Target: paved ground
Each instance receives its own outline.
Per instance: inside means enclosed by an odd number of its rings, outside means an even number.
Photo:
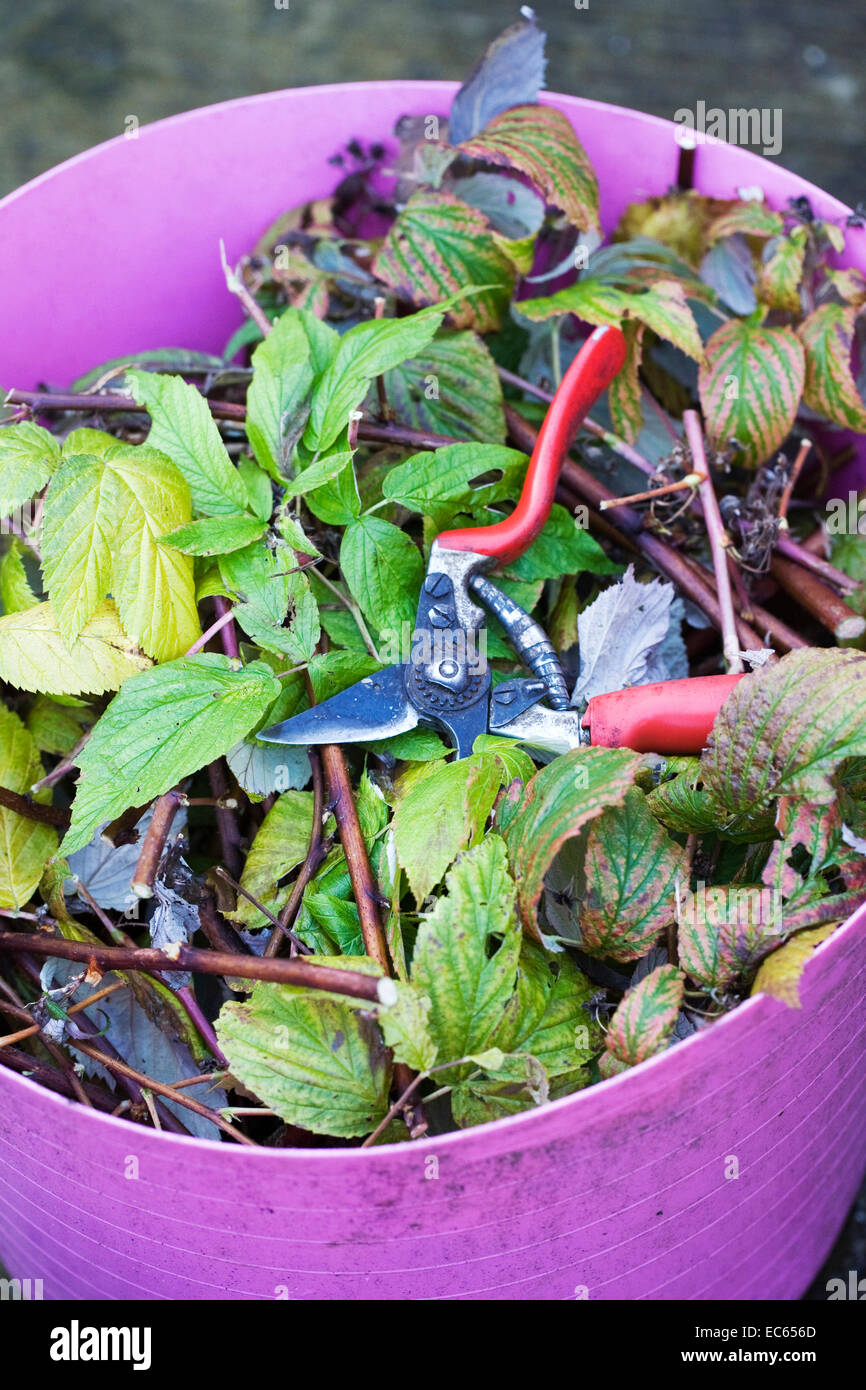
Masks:
[[[462,77],[488,39],[517,15],[517,4],[472,0],[285,0],[167,0],[121,5],[114,0],[28,0],[0,0],[0,89],[5,94],[0,126],[0,194],[65,158],[123,131],[127,115],[143,123],[212,101],[295,85],[376,78]],[[635,107],[669,118],[679,106],[763,107],[783,113],[780,162],[853,204],[866,197],[862,158],[863,53],[866,13],[851,0],[724,0],[588,0],[583,9],[572,0],[536,0],[540,20],[550,35],[549,87]],[[811,1296],[823,1299],[827,1278],[854,1268],[866,1274],[866,1189]]]
[[[6,191],[69,155],[123,131],[127,114],[147,121],[216,100],[294,85],[352,79],[410,77],[461,77],[489,37],[517,16],[518,0],[371,0],[284,0],[240,0],[150,0],[145,4],[118,5],[115,0],[27,0],[1,0],[0,88],[5,97],[0,126],[0,191]],[[866,196],[866,181],[859,156],[864,79],[858,59],[866,36],[866,12],[852,0],[724,0],[579,0],[537,0],[536,9],[550,36],[549,87],[637,107],[666,117],[703,99],[709,106],[781,109],[783,138],[780,161],[852,203]]]

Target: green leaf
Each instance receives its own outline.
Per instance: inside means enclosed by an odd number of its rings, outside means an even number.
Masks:
[[[496,1044],[509,1052],[530,1053],[541,1061],[551,1079],[569,1073],[586,1064],[603,1047],[603,1035],[600,1027],[585,1006],[593,996],[594,986],[565,953],[554,957],[530,941],[524,940],[519,965],[517,986],[493,1039]]]
[[[394,845],[398,863],[405,871],[416,902],[423,902],[461,850],[479,841],[505,773],[495,756],[480,754],[430,769],[417,779],[399,803],[393,821]]]
[[[828,302],[814,310],[799,327],[798,333],[805,350],[806,377],[804,393],[805,404],[839,426],[866,433],[866,407],[860,395],[851,367],[851,352],[858,309]]]
[[[116,541],[117,529],[125,510],[116,475],[104,466],[103,458],[92,455],[72,455],[64,458],[53,478],[46,497],[43,524],[43,575],[61,630],[73,641],[108,593],[111,585],[113,547]]]
[[[579,748],[559,757],[536,773],[525,789],[522,800],[508,827],[506,835],[514,876],[518,886],[518,906],[524,926],[529,934],[538,938],[537,905],[546,872],[561,846],[607,807],[621,803],[632,783],[639,756],[624,749]]]
[[[742,816],[732,816],[724,811],[704,785],[701,761],[695,757],[675,760],[668,767],[675,769],[675,775],[662,782],[649,793],[647,804],[654,816],[669,830],[683,835],[713,833],[735,842],[753,842],[773,837],[774,821],[772,810],[755,812]]]
[[[284,791],[276,800],[259,827],[247,856],[240,882],[249,893],[276,915],[287,897],[289,890],[278,888],[279,882],[307,857],[313,823],[313,797],[311,792]],[[231,915],[232,919],[251,927],[267,926],[268,919],[243,896],[238,895],[236,910]]]
[[[863,713],[866,690],[866,655],[856,651],[836,649],[801,649],[742,678],[721,707],[701,761],[704,784],[724,810],[741,815],[763,806],[773,797],[788,795],[805,797],[818,804],[830,803],[835,793],[829,777],[844,758],[866,754],[866,723]]]
[[[317,654],[309,661],[309,674],[316,702],[320,703],[368,676],[382,669],[382,665],[364,651],[332,651],[327,653]]]
[[[9,911],[17,911],[27,903],[39,884],[45,864],[57,849],[57,831],[53,828],[0,806],[0,908]],[[0,702],[0,787],[21,794],[29,794],[31,784],[41,776],[43,771],[35,741],[21,720]]]
[[[126,683],[98,722],[80,757],[81,772],[72,811],[72,821],[64,841],[64,855],[87,844],[99,824],[133,805],[143,805],[176,785],[180,780],[226,752],[255,726],[279,693],[279,683],[264,662],[254,662],[240,670],[225,656],[204,652],[178,659],[141,673],[138,679]]]
[[[468,157],[514,168],[525,174],[544,195],[547,202],[562,210],[570,222],[586,231],[599,226],[598,185],[594,170],[567,117],[554,108],[533,103],[513,106],[495,117],[479,134],[458,146],[459,152]]]
[[[611,1018],[606,1039],[607,1055],[622,1065],[634,1066],[660,1051],[666,1046],[675,1025],[682,999],[684,984],[683,974],[672,965],[664,965],[657,968],[628,990]],[[605,1074],[604,1058],[601,1073]]]
[[[5,518],[44,487],[60,460],[60,447],[58,441],[46,429],[32,422],[20,423],[0,428],[0,517]]]
[[[468,1078],[453,1089],[451,1097],[452,1114],[455,1124],[463,1129],[507,1117],[546,1102],[549,1097],[548,1077],[543,1064],[529,1053],[506,1056],[491,1049],[489,1053],[473,1058],[477,1065],[485,1066],[488,1076]]]
[[[34,701],[26,717],[27,726],[40,751],[66,757],[80,740],[85,728],[92,720],[93,716],[87,707],[79,708],[72,704],[62,704],[44,695],[38,695]]]
[[[622,568],[610,560],[602,548],[589,532],[576,524],[576,519],[563,507],[554,503],[542,531],[523,554],[507,566],[506,572],[510,577],[527,582],[557,578],[586,571],[597,574],[619,574]]]
[[[384,374],[385,393],[396,420],[401,424],[424,431],[498,444],[505,443],[505,425],[501,385],[495,363],[485,343],[472,331],[440,333],[424,351]]]
[[[659,279],[641,292],[626,292],[592,276],[584,276],[576,283],[549,296],[520,301],[517,307],[519,314],[534,322],[571,312],[592,325],[620,324],[635,319],[700,363],[705,351],[682,285],[674,279]]]
[[[512,290],[514,273],[507,255],[502,251],[484,216],[447,193],[420,191],[412,195],[390,229],[372,270],[387,284],[410,295],[415,302],[432,303],[467,287],[488,287],[450,312],[454,326],[484,333],[499,327]],[[418,348],[403,357],[417,356]]]
[[[391,1006],[379,1010],[378,1020],[386,1045],[393,1051],[395,1061],[403,1063],[416,1072],[427,1072],[435,1063],[440,1052],[430,1033],[431,1000],[411,984],[397,983],[395,987],[397,992],[396,1002]]]
[[[317,459],[296,475],[287,486],[287,491],[294,497],[305,496],[319,488],[323,488],[344,471],[352,467],[353,451],[348,450],[332,453]]]
[[[505,845],[500,836],[490,835],[482,844],[462,855],[446,877],[445,894],[437,900],[434,910],[422,918],[417,935],[411,970],[412,983],[430,1000],[430,1032],[442,1058],[456,1060],[481,1051],[488,1045],[515,985],[520,946],[520,933],[514,913],[515,888],[508,872]],[[446,1084],[466,1073],[465,1067],[441,1074]]]
[[[390,470],[383,481],[383,495],[408,509],[428,515],[439,530],[448,525],[457,514],[482,515],[491,503],[516,498],[522,488],[527,462],[524,453],[496,444],[478,443],[457,443],[417,454]]]
[[[676,908],[676,887],[679,880],[688,885],[688,857],[685,851],[667,836],[648,810],[644,794],[636,788],[629,789],[621,805],[609,808],[590,824],[584,866],[586,889],[580,912],[581,947],[588,953],[621,961],[637,960],[649,951],[661,929],[674,920]]]
[[[732,319],[715,331],[706,343],[706,358],[699,371],[699,391],[709,439],[715,447],[724,448],[731,437],[739,442],[741,451],[736,461],[748,467],[756,467],[769,458],[779,447],[793,426],[805,382],[805,359],[802,345],[792,329],[784,327],[766,327]]]
[[[148,410],[152,421],[147,443],[168,456],[186,477],[195,510],[206,515],[233,515],[246,509],[248,498],[243,480],[231,462],[205,399],[196,388],[177,376],[169,376],[134,370],[126,374],[135,401]]]
[[[257,543],[219,557],[220,571],[230,593],[236,602],[235,616],[252,640],[269,651],[286,655],[295,663],[301,664],[309,660],[315,650],[320,634],[318,607],[306,576],[298,570],[293,550],[286,543],[278,542],[273,550]]]
[[[229,553],[247,546],[261,537],[267,528],[266,521],[244,515],[203,518],[181,526],[158,538],[160,544],[193,556],[209,556]]]
[[[250,509],[256,517],[265,522],[269,521],[273,512],[274,502],[272,486],[269,474],[252,459],[243,455],[238,462],[238,471],[244,483]]]
[[[338,347],[331,363],[316,384],[309,422],[303,438],[309,448],[325,450],[331,447],[347,425],[350,412],[362,403],[371,381],[378,375],[415,356],[431,342],[444,317],[444,309],[433,308],[399,319],[368,320],[355,325],[340,337]]]
[[[29,609],[0,618],[0,678],[22,689],[56,695],[96,695],[116,689],[132,674],[145,671],[151,662],[136,649],[121,627],[116,608],[112,602],[102,603],[74,642],[69,647],[62,636],[51,604],[46,602]]]
[[[292,473],[291,455],[293,447],[305,427],[309,412],[308,400],[317,371],[310,340],[313,333],[327,343],[330,355],[337,351],[337,333],[316,320],[317,328],[311,328],[309,321],[316,318],[307,311],[290,307],[281,314],[267,338],[258,345],[252,356],[253,377],[247,394],[246,433],[258,461],[276,482],[284,482]]]
[[[30,585],[24,562],[25,548],[19,538],[12,536],[8,549],[0,561],[0,601],[4,613],[9,614],[26,610],[38,604],[39,598]]]
[[[268,983],[256,984],[247,1003],[225,1003],[217,1021],[217,1034],[232,1071],[242,1084],[288,1123],[319,1133],[345,1139],[370,1133],[387,1112],[392,1067],[375,1024],[349,1004],[310,991],[306,992]]]
[[[367,620],[380,630],[388,629],[400,635],[402,622],[414,623],[419,592],[424,572],[423,557],[411,538],[402,530],[377,516],[366,515],[350,523],[345,530],[340,547],[340,568],[352,595]]]

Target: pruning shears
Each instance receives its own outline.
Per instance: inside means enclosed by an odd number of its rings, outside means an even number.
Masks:
[[[303,745],[366,742],[392,737],[421,725],[435,728],[450,740],[459,759],[470,754],[477,736],[488,733],[514,738],[540,750],[558,753],[586,744],[678,755],[701,751],[720,706],[740,676],[704,676],[633,687],[591,698],[583,715],[573,708],[558,656],[542,626],[491,581],[488,572],[517,559],[540,533],[549,515],[562,462],[585,415],[625,364],[625,338],[616,326],[596,327],[565,374],[540,430],[514,513],[493,525],[442,532],[433,543],[407,659],[362,680],[342,692],[256,735],[264,741]],[[532,675],[492,685],[483,630],[486,610],[498,619],[513,649]]]

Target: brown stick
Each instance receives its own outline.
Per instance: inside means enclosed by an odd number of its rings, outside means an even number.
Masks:
[[[776,616],[749,598],[748,607],[751,616],[749,621],[770,635],[777,650],[784,652],[807,647],[809,644],[802,637]],[[713,592],[713,574],[691,556],[683,555],[682,559],[691,570],[698,582],[705,584]],[[746,649],[752,649],[746,639],[749,629],[740,617],[737,618],[737,628],[742,646]],[[738,613],[742,611],[742,602],[736,594],[733,602]],[[760,637],[758,645],[763,645]]]
[[[700,417],[695,410],[686,410],[683,417],[685,431],[695,470],[700,476],[698,491],[712,558],[718,602],[720,607],[724,656],[729,673],[743,673],[734,607],[730,574],[728,569],[726,551],[729,541],[723,525],[718,503],[706,459]]]
[[[110,1069],[133,1080],[141,1087],[195,1112],[210,1121],[238,1142],[250,1146],[258,1147],[254,1141],[233,1126],[218,1113],[190,1097],[174,1090],[169,1086],[159,1082],[132,1068],[118,1059],[107,1058],[95,1049],[77,1040],[75,1045],[77,1050],[93,1058]]]
[[[58,957],[88,964],[92,961],[102,971],[131,970],[154,974],[169,971],[189,971],[302,986],[380,1003],[391,1001],[393,986],[384,990],[379,987],[391,983],[360,972],[310,964],[301,958],[271,960],[252,956],[239,956],[191,947],[176,943],[167,949],[106,946],[70,941],[40,933],[0,932],[0,951],[23,952],[41,957]]]
[[[378,910],[378,897],[353,796],[347,767],[341,748],[335,745],[323,745],[321,749],[322,764],[338,830],[345,854],[359,915],[362,935],[366,954],[374,960],[386,974],[390,974],[390,964],[385,937]]]
[[[174,818],[181,806],[187,802],[184,794],[175,788],[157,799],[143,842],[130,886],[139,898],[149,898],[153,896],[153,886],[159,864]]]
[[[691,572],[679,552],[655,535],[643,530],[643,518],[629,507],[621,507],[617,514],[618,527],[610,529],[616,534],[626,533],[633,543],[670,579],[703,610],[718,629],[722,627],[721,610],[715,593]],[[562,466],[561,477],[564,485],[591,508],[598,508],[600,501],[613,499],[616,494],[572,459],[566,459]],[[538,433],[518,412],[506,405],[506,418],[510,435],[517,447],[531,455]],[[748,650],[762,646],[761,638],[746,624],[738,620],[739,639]],[[627,545],[626,536],[621,536],[623,545]]]
[[[307,854],[296,879],[289,897],[278,917],[277,925],[270,935],[264,953],[267,958],[276,956],[285,937],[292,935],[290,929],[300,909],[305,889],[326,856],[327,849],[322,832],[324,808],[324,786],[322,764],[318,749],[312,747],[308,750],[313,778],[313,810],[311,834]]]
[[[818,577],[808,569],[776,554],[771,561],[771,573],[783,589],[797,601],[840,641],[857,638],[866,630],[866,619],[858,614]]]
[[[10,390],[5,400],[10,404],[21,404],[29,406],[35,411],[75,411],[88,412],[119,411],[131,413],[148,413],[146,407],[140,405],[130,397],[117,393],[62,393],[16,390]],[[246,407],[242,404],[206,400],[214,418],[242,421],[246,418]]]
[[[809,569],[837,587],[847,592],[852,592],[860,587],[860,583],[794,540],[787,534],[781,533],[777,539],[776,548],[781,555]]]
[[[40,1061],[29,1053],[7,1045],[0,1052],[0,1064],[55,1092],[73,1098],[77,1096],[70,1077],[64,1072]],[[117,1106],[117,1096],[92,1083],[83,1080],[80,1084],[86,1094],[89,1104],[106,1113],[111,1113]]]
[[[0,785],[0,806],[10,810],[28,819],[57,827],[65,830],[68,826],[71,818],[68,811],[48,805],[43,805],[34,801],[28,796],[22,795]]]

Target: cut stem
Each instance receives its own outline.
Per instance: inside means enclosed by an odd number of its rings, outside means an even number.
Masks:
[[[730,540],[725,531],[711,477],[707,465],[700,417],[695,410],[685,410],[683,418],[686,435],[696,472],[700,475],[698,493],[702,506],[715,575],[717,594],[720,609],[723,650],[729,673],[742,673],[744,669],[740,651],[727,556]]]

